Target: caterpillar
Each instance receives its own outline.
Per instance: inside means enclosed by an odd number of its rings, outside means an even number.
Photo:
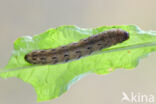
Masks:
[[[91,54],[92,53],[96,51],[98,51],[104,48],[107,48],[111,46],[116,44],[121,43],[129,38],[129,33],[123,30],[119,29],[110,29],[112,30],[105,31],[95,35],[93,35],[85,39],[80,40],[79,42],[73,43],[63,46],[52,49],[40,50],[33,51],[25,55],[25,60],[31,64],[55,64],[63,62],[68,62],[68,61],[81,58],[82,56],[86,56]]]

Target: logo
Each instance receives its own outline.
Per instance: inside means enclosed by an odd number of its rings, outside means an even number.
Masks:
[[[151,94],[149,95],[144,94],[139,92],[137,93],[132,92],[127,94],[126,92],[122,92],[122,97],[121,101],[122,103],[127,102],[137,104],[135,103],[140,103],[138,104],[142,103],[142,104],[146,103],[151,104],[149,103],[153,104],[155,102],[155,98],[154,95]]]

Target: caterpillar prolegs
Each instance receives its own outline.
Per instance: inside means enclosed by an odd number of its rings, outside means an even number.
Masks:
[[[123,30],[119,29],[113,29],[97,34],[98,35],[93,35],[85,39],[83,39],[76,43],[72,43],[64,46],[59,47],[54,49],[40,50],[33,51],[25,55],[25,60],[30,63],[33,64],[55,64],[63,62],[66,62],[70,60],[79,59],[81,57],[86,56],[96,51],[98,51],[104,48],[107,48],[118,43],[121,43],[129,38],[129,33]]]

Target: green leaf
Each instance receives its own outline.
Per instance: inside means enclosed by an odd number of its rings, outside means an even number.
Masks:
[[[50,29],[42,34],[36,35],[32,37],[28,36],[18,38],[14,43],[14,49],[11,57],[7,65],[1,70],[0,77],[3,78],[16,77],[21,79],[25,82],[30,83],[34,87],[37,94],[37,101],[44,101],[52,99],[57,97],[67,91],[71,84],[79,79],[88,73],[107,74],[119,68],[130,69],[134,68],[137,66],[139,59],[151,52],[156,51],[156,32],[151,31],[144,31],[136,26],[130,25],[123,25],[121,26],[105,26],[97,28],[91,29],[85,29],[74,26],[61,26],[55,29]],[[130,39],[120,44],[115,45],[109,48],[104,49],[92,55],[76,60],[65,63],[53,65],[32,65],[24,60],[24,56],[28,53],[34,50],[54,48],[74,42],[76,42],[81,39],[86,38],[90,36],[113,28],[120,28],[130,33]]]

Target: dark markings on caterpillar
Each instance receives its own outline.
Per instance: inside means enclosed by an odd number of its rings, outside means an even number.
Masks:
[[[52,59],[56,59],[56,57],[52,57]]]
[[[80,53],[82,52],[78,50],[74,53]]]
[[[64,57],[70,56],[66,54],[65,53]]]
[[[92,53],[100,50],[104,48],[107,48],[111,46],[116,44],[121,43],[129,38],[129,33],[123,30],[119,29],[114,29],[100,33],[96,35],[93,35],[85,39],[83,39],[76,43],[73,43],[63,46],[53,49],[41,50],[37,50],[29,53],[25,55],[25,60],[30,63],[33,64],[55,64],[63,62],[67,62],[71,60],[78,59],[84,56],[86,56]]]

